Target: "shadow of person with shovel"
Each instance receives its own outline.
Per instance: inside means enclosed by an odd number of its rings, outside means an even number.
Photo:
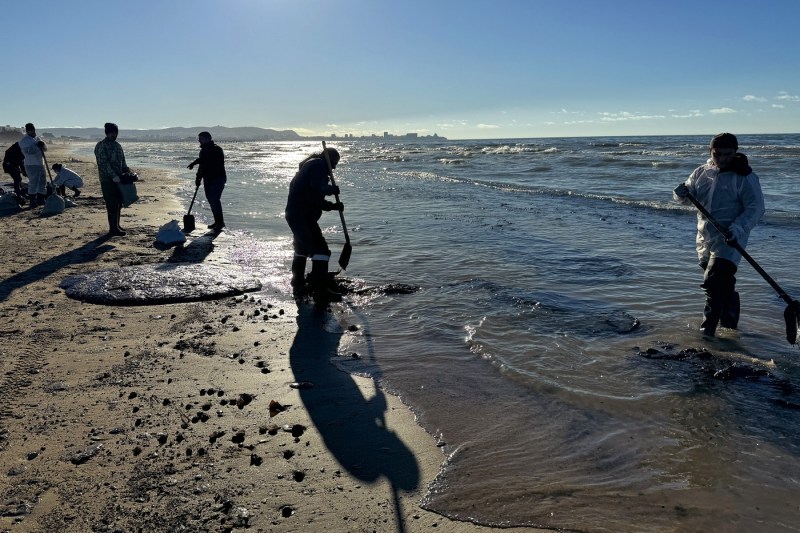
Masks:
[[[397,531],[406,531],[399,503],[398,490],[412,491],[419,487],[421,477],[419,464],[411,451],[386,422],[387,401],[384,392],[377,386],[374,397],[366,398],[351,375],[336,368],[330,360],[336,356],[342,334],[340,325],[334,321],[329,313],[321,313],[309,305],[299,307],[297,319],[298,328],[290,352],[290,364],[296,380],[312,384],[299,389],[300,397],[323,441],[339,463],[354,477],[365,482],[374,483],[384,476],[392,486],[397,526]]]

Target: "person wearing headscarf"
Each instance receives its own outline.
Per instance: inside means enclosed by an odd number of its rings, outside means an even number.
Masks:
[[[710,157],[705,164],[694,170],[685,182],[674,189],[673,198],[681,204],[690,204],[687,193],[691,194],[728,233],[724,236],[698,211],[697,218],[696,246],[700,267],[705,271],[702,286],[706,297],[700,329],[706,336],[714,336],[718,325],[731,329],[737,329],[740,312],[740,298],[735,288],[737,268],[742,256],[731,244],[734,240],[742,249],[746,248],[750,232],[759,222],[765,211],[763,196],[758,175],[752,171],[746,156],[738,151],[738,141],[735,135],[728,133],[721,133],[712,138],[709,149]]]
[[[95,151],[101,189],[107,212],[109,230],[108,237],[125,236],[126,232],[120,227],[120,219],[123,202],[122,194],[118,185],[121,181],[120,176],[129,171],[121,145],[116,141],[119,131],[118,126],[112,122],[104,125],[105,138],[96,144]]]

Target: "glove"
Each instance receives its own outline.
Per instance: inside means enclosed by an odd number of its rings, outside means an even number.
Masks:
[[[116,176],[113,178],[113,182],[116,183],[121,183],[121,181],[119,177],[120,176]]]
[[[193,161],[192,163],[191,163],[186,167],[191,170],[191,168],[192,170],[195,164]]]
[[[726,239],[726,243],[730,245],[736,242],[741,242],[745,235],[744,229],[738,224],[732,223],[728,229],[728,235]]]
[[[36,145],[41,149],[44,149],[45,145],[45,143],[44,142],[40,140],[41,141],[37,141]]]
[[[332,185],[328,187],[328,194],[331,195],[338,195],[340,194],[340,190],[338,186]]]
[[[201,176],[197,176],[195,180],[196,187],[199,187],[201,183],[202,179],[202,177]]]
[[[338,212],[343,212],[344,210],[344,206],[342,202],[336,202],[334,203],[333,204],[333,210],[340,211]]]
[[[690,191],[689,190],[685,183],[680,183],[673,191],[676,196],[680,198],[685,198]]]

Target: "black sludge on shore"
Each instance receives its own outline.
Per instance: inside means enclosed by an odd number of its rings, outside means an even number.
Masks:
[[[60,285],[65,291],[68,297],[89,303],[122,306],[148,305],[216,299],[261,290],[261,283],[257,278],[244,274],[233,269],[204,264],[184,264],[163,263],[151,265],[139,265],[72,276],[64,279]]]

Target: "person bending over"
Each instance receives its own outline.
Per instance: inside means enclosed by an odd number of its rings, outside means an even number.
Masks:
[[[342,202],[330,202],[324,197],[340,193],[338,187],[329,183],[329,173],[324,151],[311,155],[302,161],[297,172],[290,183],[285,215],[288,224],[293,234],[294,258],[292,264],[292,278],[291,282],[295,295],[301,295],[305,288],[304,274],[308,257],[312,259],[312,268],[309,278],[311,293],[316,303],[321,304],[339,300],[341,295],[331,290],[329,283],[328,266],[331,253],[318,223],[323,211],[344,211]],[[336,167],[340,159],[338,151],[332,148],[325,148],[332,167]]]
[[[81,193],[80,188],[83,187],[84,183],[81,177],[75,172],[59,163],[55,163],[51,168],[57,173],[53,180],[53,184],[57,189],[61,196],[65,196],[65,189],[68,188],[74,192],[74,197],[77,198]]]

